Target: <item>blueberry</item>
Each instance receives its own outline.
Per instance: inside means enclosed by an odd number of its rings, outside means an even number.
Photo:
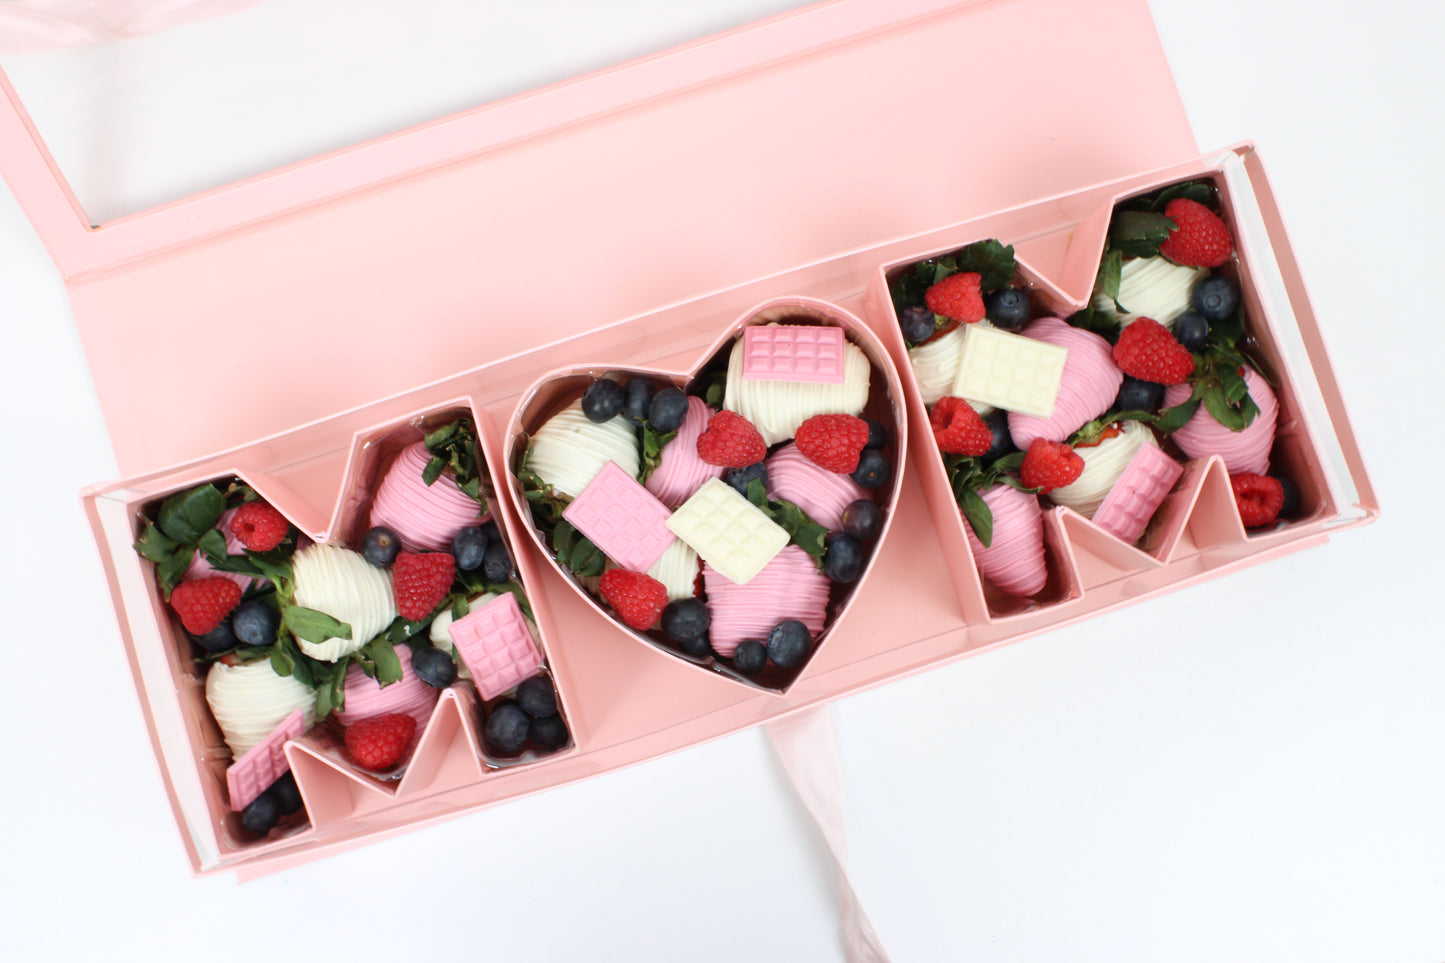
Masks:
[[[1027,292],[1017,289],[1010,288],[993,292],[985,297],[985,306],[987,319],[999,328],[1010,330],[1022,327],[1028,321],[1029,307]]]
[[[899,323],[904,339],[908,342],[914,344],[924,341],[933,336],[935,329],[935,317],[933,312],[922,306],[904,308],[899,314]]]
[[[260,795],[242,810],[242,823],[248,832],[258,837],[266,835],[279,821],[282,812],[277,801],[268,790]]]
[[[880,487],[888,481],[892,474],[891,464],[888,458],[877,450],[866,449],[861,453],[858,465],[850,477],[860,487],[867,489]]]
[[[666,605],[661,615],[661,629],[668,639],[679,643],[688,642],[707,637],[710,621],[710,610],[704,601],[694,598],[686,598],[671,601]]]
[[[300,810],[304,804],[293,773],[288,771],[276,780],[266,792],[274,798],[282,815],[290,815]]]
[[[767,656],[773,663],[781,668],[791,668],[801,664],[806,657],[811,645],[811,635],[805,624],[794,618],[780,623],[771,630],[767,642]]]
[[[865,419],[869,429],[868,440],[864,447],[865,450],[881,450],[886,447],[889,439],[889,432],[886,426],[874,419]]]
[[[743,468],[729,469],[723,474],[723,480],[729,485],[746,497],[752,480],[756,479],[761,481],[765,491],[769,486],[768,470],[765,460]]]
[[[1125,376],[1113,405],[1115,411],[1137,411],[1154,412],[1158,407],[1163,397],[1163,386]]]
[[[1272,476],[1280,483],[1283,491],[1283,498],[1278,517],[1282,519],[1291,519],[1297,517],[1300,510],[1300,492],[1298,486],[1287,477],[1280,475]]]
[[[867,499],[861,499],[848,504],[842,515],[842,526],[845,533],[863,542],[871,541],[878,535],[882,524],[882,511],[876,503]]]
[[[209,632],[193,637],[197,645],[209,652],[221,652],[235,647],[240,642],[233,631],[232,622],[229,618],[224,620]]]
[[[545,718],[557,715],[556,694],[550,679],[542,674],[525,679],[518,687],[516,697],[519,706],[533,719]]]
[[[487,537],[489,543],[500,541],[501,537],[497,523],[494,519],[489,518],[480,526],[482,531]]]
[[[473,571],[482,566],[489,540],[481,527],[467,527],[457,531],[452,540],[452,551],[457,569],[463,571]]]
[[[361,553],[367,562],[380,567],[390,566],[394,562],[402,547],[399,535],[393,530],[384,526],[378,526],[366,531],[361,543]]]
[[[599,378],[588,387],[582,396],[581,405],[582,412],[589,421],[600,424],[609,421],[622,412],[626,399],[626,392],[620,384],[607,378]]]
[[[1233,315],[1239,304],[1239,287],[1233,280],[1223,275],[1210,274],[1196,284],[1191,297],[1191,306],[1208,321],[1213,322],[1223,321]]]
[[[681,427],[688,413],[688,397],[677,387],[668,387],[657,392],[649,406],[648,421],[654,431],[661,433],[668,433]]]
[[[428,647],[415,654],[412,659],[412,671],[420,681],[429,686],[439,689],[449,686],[456,680],[458,674],[456,665],[451,655],[443,650],[433,647]]]
[[[992,441],[989,451],[984,454],[981,460],[986,464],[1018,450],[1012,439],[1008,422],[1008,413],[1001,409],[996,409],[983,418],[985,423],[989,428],[992,434]]]
[[[825,574],[834,582],[849,583],[858,579],[862,572],[865,562],[865,554],[860,542],[852,536],[845,533],[829,535],[824,564]]]
[[[268,599],[254,599],[240,604],[232,615],[232,627],[236,637],[244,644],[254,646],[263,646],[273,644],[276,640],[280,625],[280,615]]]
[[[740,673],[751,676],[757,674],[766,666],[768,655],[766,646],[761,641],[751,640],[740,643],[735,650],[732,658],[734,666]]]
[[[489,582],[502,583],[509,581],[513,573],[513,563],[506,544],[502,540],[498,539],[489,544],[485,552],[482,568],[484,576]]]
[[[530,727],[530,738],[534,745],[542,751],[551,751],[561,748],[567,744],[569,736],[565,722],[558,714],[548,717],[532,720]]]
[[[1171,330],[1176,340],[1184,347],[1192,352],[1202,351],[1210,333],[1210,323],[1202,314],[1190,309],[1177,317],[1171,325]]]
[[[715,653],[711,646],[709,633],[705,631],[700,635],[677,642],[677,646],[680,651],[691,658],[702,660],[712,657]]]
[[[513,756],[519,754],[528,738],[531,721],[528,715],[515,701],[507,700],[495,706],[491,711],[485,723],[483,736],[485,745],[490,751],[499,756]]]
[[[634,425],[640,426],[647,422],[651,401],[657,390],[656,386],[651,380],[641,377],[634,377],[626,384],[623,416]]]

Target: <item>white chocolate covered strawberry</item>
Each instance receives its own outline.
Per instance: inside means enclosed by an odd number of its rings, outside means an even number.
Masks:
[[[1049,492],[1046,496],[1054,503],[1072,508],[1085,517],[1091,518],[1140,448],[1146,445],[1158,446],[1151,430],[1141,422],[1129,421],[1121,423],[1117,434],[1112,434],[1093,444],[1075,445],[1072,450],[1084,460],[1084,470],[1074,482]]]
[[[397,615],[391,579],[386,571],[370,564],[358,553],[335,544],[311,545],[296,553],[293,559],[296,604],[325,614],[352,627],[350,636],[315,642],[297,636],[298,643],[304,654],[321,661],[334,662],[358,650],[390,625]]]
[[[641,458],[635,427],[620,415],[599,424],[587,419],[579,400],[552,417],[532,435],[524,466],[560,494],[574,497],[581,494],[609,461],[613,462],[635,479],[641,470]]]
[[[964,325],[960,325],[933,340],[908,349],[908,353],[911,366],[925,405],[930,407],[950,394],[961,365],[966,331]],[[986,416],[994,410],[993,406],[966,398],[981,417]],[[986,320],[975,323],[988,327],[994,327]]]
[[[1191,294],[1195,285],[1208,271],[1203,268],[1177,265],[1162,257],[1141,257],[1124,261],[1122,265],[1118,305],[1103,292],[1095,294],[1093,305],[1095,309],[1118,319],[1124,326],[1141,317],[1152,318],[1167,327],[1180,315],[1189,309]]]
[[[845,341],[843,345],[843,379],[841,383],[757,380],[744,377],[744,337],[735,340],[728,364],[724,408],[736,412],[758,429],[768,447],[792,438],[801,424],[814,415],[843,413],[856,416],[861,414],[868,401],[871,367],[868,357],[853,343]]]
[[[299,708],[305,711],[305,724],[309,726],[314,720],[316,697],[315,691],[293,677],[277,675],[266,658],[256,662],[234,665],[218,662],[212,664],[207,674],[205,688],[207,701],[234,758],[238,759],[260,742],[294,711]]]

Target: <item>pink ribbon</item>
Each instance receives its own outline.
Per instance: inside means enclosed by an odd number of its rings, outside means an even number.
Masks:
[[[131,38],[238,11],[258,4],[264,0],[133,0],[124,3],[113,0],[9,0],[0,4],[0,55],[37,52],[50,49],[93,44]]]
[[[839,879],[839,893],[845,954],[849,963],[889,963],[889,958],[871,924],[849,879],[846,854],[846,829],[841,779],[841,765],[831,706],[825,705],[777,719],[766,724],[768,734],[795,791],[822,834],[833,860]]]

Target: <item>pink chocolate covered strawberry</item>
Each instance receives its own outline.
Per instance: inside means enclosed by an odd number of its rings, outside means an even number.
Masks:
[[[1004,483],[999,483],[977,495],[991,513],[990,525],[977,524],[972,516],[965,530],[981,574],[1002,590],[1016,596],[1031,596],[1041,591],[1047,582],[1042,515],[1037,496]]]

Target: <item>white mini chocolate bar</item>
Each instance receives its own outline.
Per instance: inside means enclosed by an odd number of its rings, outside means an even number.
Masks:
[[[666,523],[668,528],[696,551],[699,556],[725,577],[738,584],[745,584],[758,574],[790,541],[789,534],[732,487],[718,479],[711,479],[673,513]]]
[[[1068,349],[990,327],[967,325],[962,350],[962,358],[952,391],[954,397],[973,399],[1010,411],[1047,418],[1052,415],[1062,378]]]

